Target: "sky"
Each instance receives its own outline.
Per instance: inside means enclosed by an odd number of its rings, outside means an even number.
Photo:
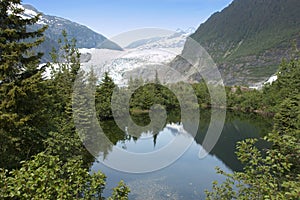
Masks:
[[[22,0],[23,4],[30,4],[45,14],[59,16],[84,25],[101,34],[107,37],[112,37],[127,31],[143,28],[159,28],[171,30],[175,30],[179,28],[184,30],[190,27],[196,28],[207,19],[215,12],[220,11],[232,2],[232,0],[50,0],[46,1],[36,0]]]

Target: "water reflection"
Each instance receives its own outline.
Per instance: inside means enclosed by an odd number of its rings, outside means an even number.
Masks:
[[[107,188],[104,194],[110,194],[110,188],[114,187],[121,178],[131,187],[130,199],[200,199],[204,198],[204,190],[209,189],[213,180],[223,181],[223,177],[215,173],[215,167],[218,166],[227,172],[242,170],[242,164],[236,159],[235,150],[236,142],[246,138],[254,137],[257,138],[271,129],[271,125],[268,120],[257,116],[252,116],[240,114],[228,113],[223,131],[217,143],[208,156],[203,159],[199,159],[198,156],[203,141],[210,122],[210,117],[211,113],[208,110],[201,113],[198,132],[195,138],[189,135],[189,130],[193,129],[195,125],[192,115],[189,123],[184,124],[180,122],[180,114],[175,112],[168,116],[167,122],[163,128],[159,129],[153,129],[138,133],[134,132],[136,137],[132,137],[130,133],[121,131],[113,121],[102,122],[101,126],[106,135],[111,141],[113,145],[102,147],[98,159],[108,159],[114,148],[121,148],[134,153],[144,153],[158,151],[166,146],[176,137],[189,138],[193,139],[192,145],[189,148],[174,164],[161,170],[154,172],[142,174],[135,174],[123,173],[109,168],[96,161],[91,168],[91,172],[101,170],[107,175]],[[133,120],[141,126],[149,124],[149,119],[147,115],[133,116]],[[159,157],[155,162],[163,162],[163,157]],[[121,158],[120,158],[120,162],[130,162]],[[267,144],[261,144],[262,147]]]

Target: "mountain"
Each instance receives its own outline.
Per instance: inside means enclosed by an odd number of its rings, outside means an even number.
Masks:
[[[179,29],[179,28],[172,34],[168,36],[160,37],[156,37],[144,39],[136,41],[133,42],[126,47],[124,48],[131,49],[137,48],[141,49],[170,48],[183,48],[184,45],[187,37],[191,35],[191,34],[195,32],[195,28],[191,27],[186,30]]]
[[[46,41],[37,49],[46,52],[43,61],[49,61],[50,57],[48,54],[52,49],[52,47],[57,48],[58,46],[57,40],[61,37],[62,30],[66,30],[69,39],[75,38],[77,42],[76,43],[78,48],[99,48],[104,49],[123,50],[120,46],[109,40],[102,35],[95,32],[85,26],[79,24],[63,18],[54,16],[47,15],[40,12],[31,5],[23,5],[24,13],[22,18],[27,18],[35,16],[39,13],[41,13],[41,17],[37,24],[28,28],[35,29],[39,28],[46,24],[49,27],[45,32]]]
[[[119,51],[100,49],[87,49],[85,48],[79,49],[81,53],[86,59],[82,62],[82,66],[88,70],[92,66],[94,67],[94,71],[98,74],[100,79],[102,77],[103,73],[107,71],[113,79],[115,83],[121,86],[125,86],[130,78],[142,78],[149,81],[154,80],[156,72],[158,72],[159,76],[163,82],[169,82],[179,80],[176,76],[167,75],[166,67],[183,49],[186,39],[192,32],[181,31],[174,32],[169,35],[162,37],[147,38],[145,39],[135,41],[125,47],[123,52]],[[189,31],[193,31],[193,29],[189,29]]]
[[[293,41],[296,41],[296,45],[300,48],[300,0],[234,0],[229,6],[220,12],[216,12],[191,35],[191,38],[197,41],[208,52],[215,62],[220,70],[224,80],[227,85],[241,84],[250,85],[265,80],[276,72],[281,61],[293,52]],[[178,65],[183,65],[186,69],[187,64],[178,56],[170,65],[178,68]],[[188,52],[189,46],[187,41],[183,53]]]

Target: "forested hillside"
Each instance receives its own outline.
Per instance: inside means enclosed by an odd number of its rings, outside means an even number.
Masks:
[[[223,10],[212,15],[205,23],[201,24],[197,31],[190,36],[203,46],[213,58],[220,70],[227,85],[232,85],[236,84],[243,85],[251,85],[265,80],[276,72],[283,57],[287,58],[291,56],[293,52],[293,45],[300,47],[300,1],[296,0],[234,0],[228,7]],[[189,48],[188,42],[184,48]]]

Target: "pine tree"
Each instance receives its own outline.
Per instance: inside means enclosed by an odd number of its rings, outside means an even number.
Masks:
[[[42,28],[35,31],[30,32],[27,30],[28,26],[35,24],[39,19],[40,15],[35,16],[37,17],[27,19],[23,19],[21,15],[24,11],[20,6],[20,0],[0,0],[0,18],[1,22],[0,27],[0,49],[1,55],[0,64],[1,68],[0,73],[0,80],[4,83],[9,83],[23,79],[29,77],[33,75],[37,72],[36,66],[40,61],[43,54],[39,53],[30,55],[29,53],[32,49],[40,44],[44,41],[43,34],[46,28],[46,26]],[[26,42],[24,41],[32,38],[32,42]]]
[[[105,72],[104,77],[101,83],[100,84],[96,89],[95,100],[96,104],[96,108],[97,114],[100,119],[103,119],[112,118],[111,102],[111,98],[116,85],[115,84],[112,79],[108,74],[109,73]]]
[[[39,18],[39,14],[36,17],[23,19],[21,16],[24,10],[20,7],[20,0],[1,0],[0,3],[0,90],[0,128],[1,146],[0,152],[14,151],[15,158],[5,158],[1,159],[7,167],[11,161],[13,164],[17,160],[24,156],[29,156],[39,148],[40,138],[44,138],[49,127],[47,124],[48,120],[45,111],[45,86],[42,74],[45,67],[39,67],[40,59],[43,53],[34,53],[33,49],[43,42],[44,38],[42,37],[46,27],[33,31],[28,31],[27,27],[36,23]]]
[[[49,134],[52,136],[46,140],[45,144],[47,147],[47,152],[53,155],[58,155],[64,161],[73,156],[87,156],[87,151],[83,146],[78,134],[78,127],[75,126],[74,120],[74,116],[80,116],[80,120],[84,120],[85,123],[91,123],[90,118],[91,120],[90,112],[85,108],[89,108],[88,103],[90,103],[88,93],[86,74],[84,71],[80,70],[80,54],[76,46],[76,39],[68,40],[66,31],[62,31],[62,37],[58,42],[60,45],[59,49],[53,49],[51,54],[53,61],[51,65],[51,79],[47,80],[49,90],[51,94],[50,98],[52,103],[52,108],[51,112],[53,120],[55,124],[55,130]],[[90,159],[89,155],[86,159]],[[82,121],[79,122],[83,125]]]
[[[48,83],[52,93],[53,104],[55,105],[55,110],[52,111],[55,116],[54,117],[58,119],[58,124],[63,128],[65,124],[69,125],[72,119],[72,99],[73,85],[80,67],[80,54],[76,46],[76,39],[69,40],[65,29],[62,33],[62,38],[60,38],[58,42],[60,46],[59,49],[53,49],[51,55],[52,59],[51,70],[51,79]],[[64,122],[60,122],[63,118]]]

